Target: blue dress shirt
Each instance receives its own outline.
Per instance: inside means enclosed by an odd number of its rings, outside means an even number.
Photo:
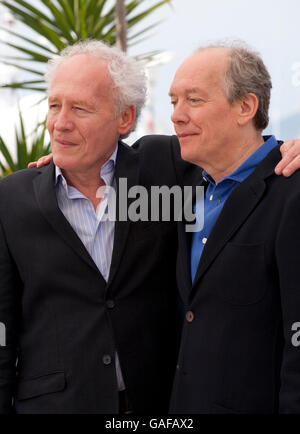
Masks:
[[[194,280],[200,259],[205,245],[213,227],[218,218],[227,199],[236,187],[246,179],[255,170],[257,166],[278,143],[274,136],[264,136],[264,143],[240,166],[231,174],[222,179],[217,185],[207,172],[203,170],[203,178],[209,182],[204,196],[204,225],[201,231],[193,233],[191,247],[191,260],[190,264],[192,281]],[[196,203],[194,206],[194,212],[197,218],[197,208],[203,209],[203,204],[198,204],[196,209]]]

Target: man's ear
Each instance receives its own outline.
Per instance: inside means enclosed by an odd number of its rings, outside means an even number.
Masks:
[[[243,126],[247,124],[250,120],[254,119],[255,116],[258,109],[259,102],[257,97],[254,93],[250,93],[238,100],[238,125]]]
[[[119,115],[119,122],[118,131],[120,135],[123,135],[128,133],[132,127],[135,121],[136,117],[136,109],[134,106],[130,106]]]

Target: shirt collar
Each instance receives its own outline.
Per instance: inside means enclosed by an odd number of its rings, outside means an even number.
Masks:
[[[114,172],[116,162],[118,147],[118,143],[112,155],[111,156],[104,164],[101,168],[100,172],[100,176],[104,181],[106,185],[110,185],[111,186],[113,180]],[[60,168],[61,167],[59,167],[55,165],[55,184],[56,186],[59,182],[63,182],[64,187],[67,187],[66,181],[64,177]]]
[[[221,180],[222,183],[225,180],[230,180],[241,183],[255,170],[257,166],[267,155],[272,149],[278,145],[276,138],[272,135],[267,136],[263,136],[264,142],[249,158],[231,174]],[[204,170],[202,172],[204,178],[205,178],[210,182],[214,183],[214,182],[210,175]]]

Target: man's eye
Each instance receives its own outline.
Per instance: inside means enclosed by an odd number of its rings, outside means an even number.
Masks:
[[[175,100],[171,100],[171,104],[174,105],[178,102]]]
[[[58,104],[51,104],[50,106],[49,104],[49,109],[54,109],[58,107]]]
[[[201,98],[189,98],[189,102],[193,104],[196,104],[204,102]]]

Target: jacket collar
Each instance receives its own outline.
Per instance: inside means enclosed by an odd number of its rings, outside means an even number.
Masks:
[[[39,175],[35,177],[33,181],[35,194],[41,212],[52,227],[64,241],[68,245],[91,267],[101,275],[97,267],[80,239],[59,208],[57,201],[55,190],[55,167],[52,161],[49,165],[44,167],[39,170]],[[118,187],[120,178],[126,178],[128,189],[133,185],[138,183],[139,170],[138,167],[138,153],[122,142],[119,142],[115,171],[115,176]],[[115,275],[125,248],[130,222],[128,221],[118,221],[118,213],[115,225],[115,231],[113,252],[109,278],[107,286],[110,285]],[[117,196],[118,198],[119,192],[117,187]]]
[[[190,236],[182,233],[184,229],[182,222],[180,225],[179,240],[180,244],[179,249],[179,260],[183,261],[183,266],[186,271],[185,276],[183,276],[184,287],[188,292],[191,297],[201,278],[208,269],[225,245],[245,221],[249,215],[256,206],[263,196],[266,186],[266,179],[274,174],[274,169],[276,165],[281,158],[279,147],[275,147],[257,167],[255,171],[233,191],[227,200],[204,248],[198,267],[193,285],[191,281],[189,264],[190,258]]]

